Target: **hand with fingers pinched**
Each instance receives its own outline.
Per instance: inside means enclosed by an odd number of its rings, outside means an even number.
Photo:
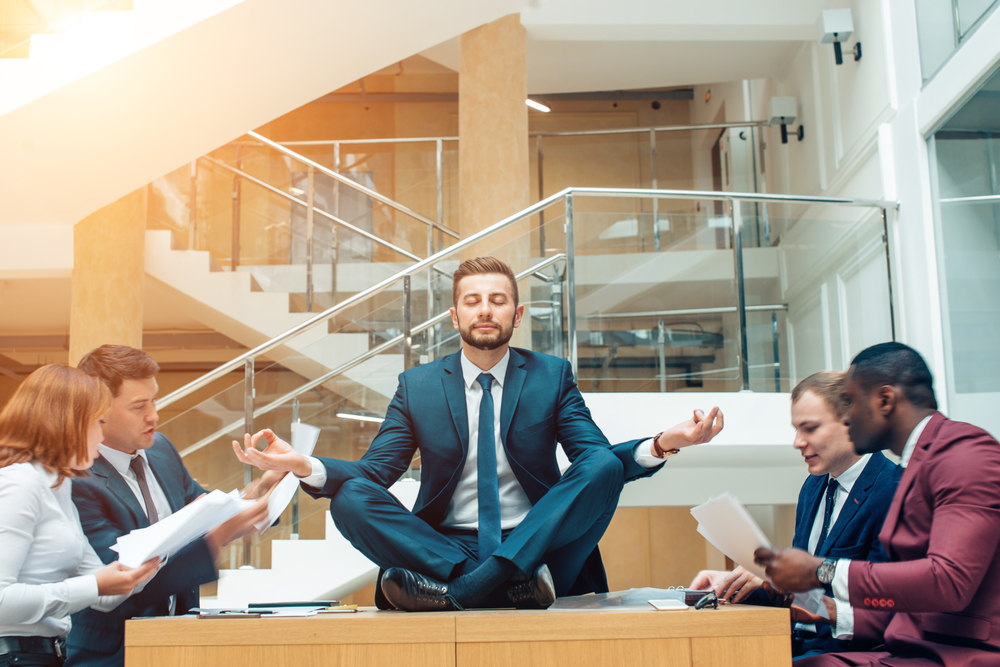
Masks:
[[[707,416],[702,410],[695,410],[691,419],[687,420],[665,430],[658,435],[656,445],[658,449],[667,452],[709,442],[724,428],[724,419],[721,410],[714,406]]]
[[[312,474],[312,465],[309,458],[297,452],[286,442],[273,433],[270,429],[265,429],[253,435],[245,434],[243,449],[237,441],[233,440],[233,448],[237,457],[242,463],[252,465],[263,471],[293,472],[297,477],[303,478]],[[257,449],[258,444],[262,439],[266,443],[266,447],[262,450]]]

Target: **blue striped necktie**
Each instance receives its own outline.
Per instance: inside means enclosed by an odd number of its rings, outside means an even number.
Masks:
[[[824,518],[820,536],[815,550],[814,555],[819,555],[829,533],[831,520],[834,507],[834,499],[838,486],[838,482],[831,477],[828,480]]]
[[[477,380],[484,390],[480,403],[478,437],[478,507],[479,511],[478,542],[478,551],[479,561],[483,562],[497,550],[501,543],[501,528],[495,436],[494,429],[494,403],[491,391],[492,375],[484,373],[478,376]]]

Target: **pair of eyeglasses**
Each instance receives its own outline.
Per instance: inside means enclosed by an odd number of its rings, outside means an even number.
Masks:
[[[709,608],[718,609],[719,601],[715,592],[709,592],[701,597],[694,605],[695,610]]]

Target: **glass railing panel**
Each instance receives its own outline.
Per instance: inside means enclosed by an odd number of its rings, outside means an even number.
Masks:
[[[821,370],[846,370],[853,356],[866,347],[893,339],[889,284],[881,213],[878,209],[815,207],[804,211],[797,219],[771,218],[773,228],[782,230],[774,247],[768,248],[748,248],[745,252],[746,294],[751,390],[774,391],[776,368],[780,373],[778,381],[782,391],[787,391],[806,376]]]
[[[574,229],[577,237],[576,276],[579,383],[583,391],[731,391],[739,389],[739,330],[733,257],[724,218],[716,219],[707,205],[699,213],[695,202],[684,202],[694,212],[674,213],[661,217],[660,252],[654,252],[652,243],[643,240],[642,229],[653,229],[652,215],[629,211],[626,218],[620,211],[579,211],[583,208],[597,209],[609,199],[587,201],[574,197]]]

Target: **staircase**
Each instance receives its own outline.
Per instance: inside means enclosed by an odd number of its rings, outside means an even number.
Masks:
[[[246,132],[366,75],[492,20],[520,10],[525,0],[436,0],[432,4],[376,0],[360,3],[343,0],[134,0],[134,10],[87,14],[66,33],[33,36],[28,59],[0,58],[0,210],[0,224],[44,222],[72,225],[98,209]],[[60,172],[59,196],[53,196],[52,170]]]

